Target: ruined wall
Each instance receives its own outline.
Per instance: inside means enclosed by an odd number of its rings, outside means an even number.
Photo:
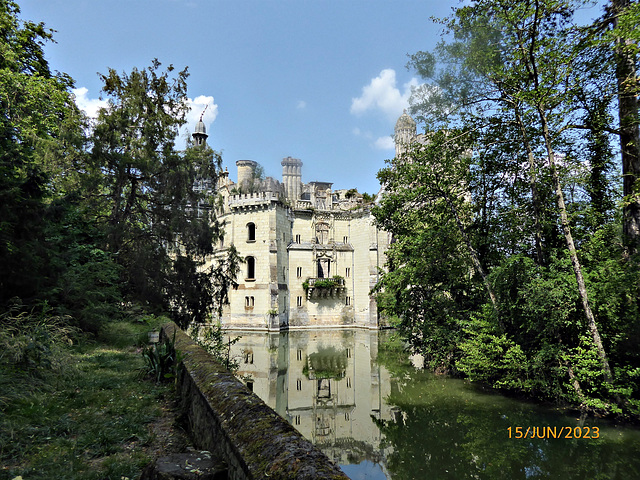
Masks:
[[[205,449],[226,460],[229,467],[229,478],[233,480],[260,479],[325,479],[348,480],[347,476],[322,453],[231,374],[218,364],[173,323],[168,323],[162,329],[163,336],[173,338],[175,331],[175,347],[184,356],[177,381],[177,388],[183,410],[188,420],[192,440],[197,448]]]

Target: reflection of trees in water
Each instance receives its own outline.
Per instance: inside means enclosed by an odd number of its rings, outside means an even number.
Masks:
[[[393,418],[389,420],[375,420],[388,445],[392,447],[387,458],[387,468],[394,479],[424,478],[525,479],[559,478],[570,479],[613,479],[640,478],[640,463],[636,457],[640,447],[640,435],[630,442],[616,442],[606,437],[599,439],[509,439],[507,428],[545,426],[578,426],[575,419],[543,412],[530,404],[509,400],[499,396],[486,395],[474,390],[458,381],[405,369],[401,387],[396,384],[386,402],[395,406]]]

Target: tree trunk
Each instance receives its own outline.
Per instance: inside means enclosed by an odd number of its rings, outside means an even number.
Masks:
[[[638,81],[636,75],[636,58],[629,48],[629,40],[617,36],[614,51],[618,92],[621,155],[623,170],[623,193],[624,197],[623,218],[623,230],[626,244],[630,254],[640,252],[640,145],[639,112],[637,95],[638,87]],[[618,26],[618,18],[630,4],[630,0],[611,0],[614,29]]]
[[[536,170],[535,161],[535,157],[530,143],[527,137],[525,125],[520,115],[519,107],[514,104],[514,109],[516,117],[516,121],[520,130],[523,142],[527,151],[527,155],[530,169],[529,176],[529,180],[532,197],[532,204],[534,215],[535,238],[536,256],[536,260],[539,265],[544,265],[545,261],[542,243],[542,233],[540,209],[540,203],[535,174]]]
[[[475,249],[466,233],[456,207],[447,191],[444,189],[440,189],[440,193],[445,200],[454,218],[459,232],[462,237],[474,265],[475,269],[482,279],[483,283],[491,301],[499,327],[504,331],[504,324],[503,324],[499,314],[497,299]]]
[[[587,321],[587,324],[597,350],[600,360],[605,379],[608,383],[612,383],[612,376],[607,357],[598,329],[593,312],[591,309],[582,271],[573,239],[570,227],[563,193],[557,172],[554,153],[551,144],[550,135],[546,116],[542,107],[538,106],[537,108],[542,127],[549,165],[555,190],[557,202],[561,219],[561,223],[571,261],[578,286],[578,289]]]

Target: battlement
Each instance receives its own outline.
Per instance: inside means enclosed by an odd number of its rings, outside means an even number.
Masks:
[[[229,207],[231,208],[238,207],[268,205],[279,201],[279,194],[276,192],[271,192],[261,192],[231,195],[228,200]]]

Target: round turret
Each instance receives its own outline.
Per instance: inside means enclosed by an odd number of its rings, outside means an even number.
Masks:
[[[240,160],[236,161],[238,180],[238,185],[240,189],[246,193],[254,187],[254,173],[259,163],[251,160]]]
[[[204,123],[202,119],[203,119],[204,111],[201,115],[199,120],[196,125],[194,133],[192,135],[195,145],[201,145],[205,144],[208,136],[206,132],[206,128]]]
[[[399,130],[403,130],[410,129],[415,135],[416,127],[416,122],[412,118],[412,117],[408,115],[405,108],[402,115],[398,119],[395,126],[395,130],[396,134]]]
[[[395,126],[394,133],[395,133],[394,138],[396,149],[396,156],[398,156],[406,151],[408,145],[415,141],[416,137],[416,122],[407,113],[406,108],[402,114],[398,119]]]

